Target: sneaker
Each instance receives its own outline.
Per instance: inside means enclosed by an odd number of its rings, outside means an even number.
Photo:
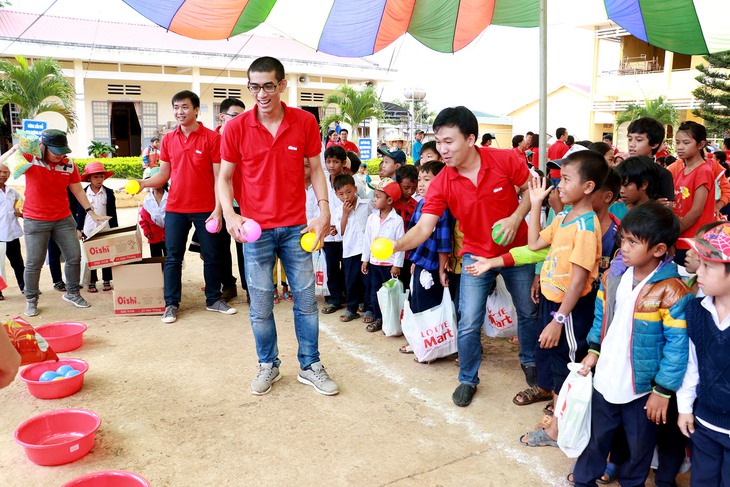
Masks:
[[[455,390],[452,395],[452,399],[455,405],[460,407],[464,407],[468,406],[471,402],[476,391],[476,386],[472,386],[467,384],[460,384]]]
[[[170,305],[166,307],[161,320],[164,323],[169,323],[167,324],[174,323],[177,319],[177,315],[179,307],[174,305]]]
[[[79,308],[86,308],[90,307],[89,303],[79,294],[71,294],[67,292],[62,295],[63,300],[70,303]]]
[[[223,286],[221,295],[221,299],[226,302],[227,302],[237,297],[237,289],[235,285],[235,284],[231,286]]]
[[[308,370],[300,370],[298,377],[298,381],[304,384],[313,386],[318,393],[329,396],[338,394],[339,390],[337,385],[329,376],[324,367],[319,362],[315,362]]]
[[[66,287],[64,282],[62,281],[57,281],[59,282],[55,282],[53,286],[55,290],[59,291],[60,292],[64,292],[66,291]]]
[[[279,368],[273,365],[273,363],[259,363],[259,370],[254,380],[252,381],[250,389],[251,393],[255,395],[264,395],[271,391],[272,385],[276,381],[280,380],[281,376],[279,372]]]
[[[37,298],[33,298],[33,299],[26,300],[26,308],[24,314],[29,317],[32,317],[38,315],[38,311],[37,306],[38,299]]]
[[[231,315],[237,313],[237,311],[235,308],[231,307],[221,299],[209,306],[206,306],[206,310],[215,312],[219,312],[224,314]]]

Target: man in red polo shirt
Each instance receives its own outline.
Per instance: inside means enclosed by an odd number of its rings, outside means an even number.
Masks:
[[[163,137],[160,155],[160,171],[149,179],[139,181],[141,187],[157,188],[172,178],[172,183],[168,193],[165,220],[165,241],[167,254],[164,269],[164,292],[166,308],[162,318],[163,323],[172,323],[176,321],[182,293],[182,265],[191,226],[195,226],[204,263],[206,310],[235,315],[236,309],[229,306],[221,298],[221,256],[217,250],[217,236],[207,231],[205,225],[208,220],[217,219],[220,231],[221,211],[216,192],[216,180],[220,167],[220,136],[214,131],[206,128],[197,120],[200,104],[199,95],[186,90],[176,94],[172,99],[173,110],[179,126]]]
[[[342,146],[346,151],[350,151],[354,152],[358,155],[360,154],[357,146],[352,142],[348,140],[349,135],[349,131],[343,127],[340,131],[338,144]]]
[[[547,155],[548,161],[562,159],[567,151],[569,150],[569,146],[565,143],[568,137],[568,132],[566,128],[561,127],[556,130],[556,136],[557,140],[548,148]],[[557,187],[561,176],[560,173],[560,169],[550,169],[549,174],[550,180],[554,187]]]
[[[285,106],[280,97],[287,86],[283,64],[275,58],[263,57],[253,61],[248,70],[248,87],[256,103],[253,109],[231,120],[223,133],[221,152],[222,161],[221,176],[218,183],[222,207],[228,230],[235,240],[242,241],[241,228],[244,220],[253,219],[260,224],[263,234],[255,241],[245,243],[246,276],[250,299],[250,320],[254,335],[260,370],[249,388],[253,395],[265,395],[280,377],[276,325],[273,312],[273,284],[272,271],[277,256],[281,259],[293,297],[294,327],[299,344],[298,357],[300,365],[298,381],[314,387],[318,393],[335,396],[340,390],[320,362],[318,346],[318,310],[314,290],[314,273],[311,255],[300,244],[301,235],[311,230],[315,232],[320,245],[330,226],[330,213],[327,184],[321,162],[322,147],[318,125],[313,115],[301,109]],[[320,211],[320,216],[307,225],[305,183],[305,160],[309,163],[311,181]],[[241,216],[235,213],[232,205],[234,168],[241,167],[243,198],[240,202]]]
[[[433,125],[438,150],[446,166],[430,184],[420,221],[394,245],[395,251],[411,250],[425,241],[432,233],[440,215],[448,208],[459,223],[463,236],[463,246],[461,253],[464,267],[476,261],[472,256],[497,257],[513,247],[525,245],[527,241],[527,226],[524,220],[529,208],[529,197],[523,197],[521,204],[514,186],[526,191],[530,174],[527,166],[513,151],[486,147],[476,148],[478,125],[476,117],[465,106],[443,109],[436,118]],[[461,273],[459,306],[458,349],[460,363],[459,384],[452,396],[455,405],[463,407],[469,405],[479,383],[478,372],[481,362],[481,330],[485,317],[487,297],[498,274],[502,275],[515,304],[519,320],[520,361],[529,386],[536,385],[535,349],[537,342],[537,307],[529,295],[534,275],[534,266],[522,266],[489,271],[479,276],[473,276],[465,272]],[[502,227],[494,232],[498,245],[491,234],[498,226]]]

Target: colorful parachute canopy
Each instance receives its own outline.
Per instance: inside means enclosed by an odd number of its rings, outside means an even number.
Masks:
[[[164,28],[184,36],[197,39],[223,39],[248,31],[265,22],[301,42],[320,51],[343,57],[358,57],[370,55],[386,47],[407,32],[429,48],[441,52],[455,52],[470,43],[490,24],[519,27],[538,27],[538,0],[278,0],[124,0],[127,4],[147,18]]]
[[[702,54],[730,50],[730,30],[727,26],[727,19],[730,14],[730,1],[726,0],[605,0],[607,15],[611,20],[636,37],[648,43],[673,52],[685,54]]]
[[[539,0],[123,0],[130,6],[155,23],[178,34],[195,39],[223,39],[251,30],[264,22],[308,46],[330,54],[346,57],[367,56],[384,48],[407,33],[431,49],[441,52],[454,52],[466,46],[490,25],[521,27],[537,27]],[[636,37],[658,47],[679,53],[700,54],[730,50],[730,31],[724,23],[730,16],[730,0],[604,0],[607,17]],[[559,4],[548,2],[548,9]]]

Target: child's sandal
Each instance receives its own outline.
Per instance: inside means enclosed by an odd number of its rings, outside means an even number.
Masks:
[[[366,326],[366,331],[373,333],[382,329],[382,321],[380,320],[376,320]]]
[[[97,293],[98,291],[95,283],[90,283],[88,286],[88,292],[91,293]]]
[[[112,289],[112,287],[110,281],[103,281],[103,285],[102,290],[106,292],[111,291]]]

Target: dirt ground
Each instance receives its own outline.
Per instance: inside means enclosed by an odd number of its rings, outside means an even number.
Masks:
[[[53,291],[48,272],[43,272],[38,316],[28,320],[35,325],[64,320],[85,322],[89,327],[82,348],[62,356],[82,358],[91,364],[82,390],[70,397],[50,401],[33,398],[19,379],[0,393],[0,485],[10,487],[54,487],[86,473],[106,469],[130,470],[144,476],[155,486],[323,485],[344,486],[567,486],[564,480],[571,461],[556,448],[527,448],[518,444],[518,437],[538,423],[544,403],[522,407],[511,404],[512,395],[525,386],[517,357],[517,348],[504,340],[484,339],[485,350],[480,375],[482,382],[471,406],[459,409],[450,401],[459,370],[451,359],[424,366],[396,349],[406,340],[367,333],[362,322],[340,323],[335,315],[320,315],[320,348],[323,363],[341,388],[339,396],[325,397],[295,380],[298,369],[291,303],[283,302],[275,306],[283,377],[267,396],[251,396],[248,387],[258,368],[246,301],[240,296],[232,302],[239,314],[228,316],[205,311],[201,262],[196,254],[189,254],[183,276],[183,301],[178,321],[171,325],[161,324],[159,316],[114,317],[111,293],[84,294],[93,307],[81,310],[61,301],[59,292]],[[93,410],[103,418],[92,453],[71,464],[44,468],[31,463],[13,439],[14,428],[30,417],[56,408],[79,407]],[[0,303],[0,319],[21,315],[25,303],[11,277],[6,300]],[[133,210],[122,210],[120,221],[134,222]]]

